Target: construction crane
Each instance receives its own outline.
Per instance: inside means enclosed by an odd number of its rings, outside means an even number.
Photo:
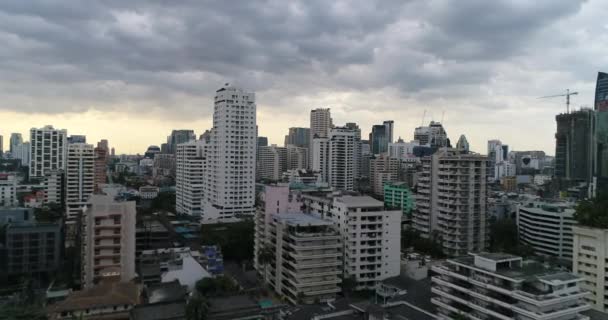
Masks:
[[[538,99],[550,98],[557,97],[561,97],[566,96],[566,99],[567,113],[569,113],[570,107],[569,109],[570,103],[570,96],[573,95],[578,95],[578,92],[570,92],[568,88],[566,91],[567,91],[566,94],[553,95],[540,97]]]

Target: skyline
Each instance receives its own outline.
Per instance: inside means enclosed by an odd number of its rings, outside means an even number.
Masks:
[[[105,137],[118,153],[143,153],[148,145],[161,145],[173,129],[193,129],[197,135],[210,128],[214,91],[226,82],[257,92],[259,133],[280,146],[289,127],[309,125],[309,110],[329,106],[335,123],[357,122],[365,138],[373,125],[386,120],[395,120],[395,137],[411,140],[426,108],[425,122],[444,119],[443,123],[453,144],[464,133],[475,152],[485,153],[487,140],[499,139],[515,150],[542,150],[549,154],[555,154],[555,116],[565,111],[565,99],[536,99],[542,96],[564,93],[567,88],[580,94],[572,98],[572,107],[592,106],[595,77],[607,63],[608,26],[602,20],[608,13],[608,4],[598,0],[561,2],[547,1],[527,2],[499,1],[489,5],[482,1],[467,1],[453,7],[450,1],[414,1],[406,2],[362,2],[354,6],[341,2],[266,2],[262,5],[210,3],[187,1],[164,6],[159,2],[134,1],[125,3],[111,1],[92,5],[68,2],[0,3],[0,37],[6,45],[0,51],[0,118],[4,119],[0,134],[8,138],[12,132],[21,132],[29,141],[29,129],[50,124],[74,134],[85,134],[91,144]],[[481,19],[469,19],[472,14]]]

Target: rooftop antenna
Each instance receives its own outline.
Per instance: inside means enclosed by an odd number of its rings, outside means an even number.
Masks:
[[[421,123],[421,126],[424,126],[424,121],[427,111],[425,108],[423,115]]]

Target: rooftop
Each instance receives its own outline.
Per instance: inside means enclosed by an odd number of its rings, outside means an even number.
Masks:
[[[50,306],[49,313],[58,313],[66,311],[74,311],[86,309],[103,307],[121,305],[137,305],[140,301],[140,286],[131,282],[106,281],[108,282],[103,282],[96,286],[85,290],[72,292],[67,299]]]
[[[509,261],[514,260],[519,260],[522,258],[521,257],[510,254],[504,253],[480,253],[475,255],[477,255],[477,256],[497,262]]]
[[[317,217],[311,215],[298,213],[291,214],[277,214],[271,215],[278,221],[286,224],[292,226],[320,226],[333,225],[333,223],[329,221],[321,219]]]
[[[186,319],[186,303],[183,301],[179,301],[177,302],[169,302],[152,304],[140,305],[133,308],[130,312],[130,319],[135,320],[153,320],[176,319]]]
[[[335,198],[335,201],[343,203],[348,207],[383,207],[384,203],[369,196],[343,196]]]

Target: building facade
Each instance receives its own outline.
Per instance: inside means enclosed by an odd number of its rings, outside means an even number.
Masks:
[[[337,226],[343,242],[343,277],[354,279],[357,289],[374,289],[377,283],[385,279],[399,275],[400,271],[400,252],[401,222],[402,212],[398,210],[385,210],[383,203],[368,196],[351,196],[347,195],[335,196],[328,194],[319,196],[312,194],[301,194],[304,212],[331,221]]]
[[[95,154],[93,145],[81,143],[76,143],[68,145],[67,164],[65,174],[65,193],[66,225],[75,225],[84,209],[88,204],[88,200],[94,191],[95,182]],[[73,230],[65,230],[70,232]]]
[[[573,216],[575,211],[573,203],[551,201],[533,200],[520,204],[517,209],[517,224],[520,241],[531,246],[537,255],[554,256],[561,259],[572,260],[572,248],[573,242],[572,227],[576,222]]]
[[[292,145],[286,145],[287,153],[287,170],[300,170],[308,168],[308,158],[309,160],[308,151],[308,147],[299,147]]]
[[[205,161],[205,154],[208,147],[204,140],[199,140],[178,144],[176,148],[176,212],[180,214],[185,214],[193,216],[200,216],[203,214],[202,205],[206,162]]]
[[[470,252],[477,252],[482,251],[487,247],[488,233],[488,218],[487,157],[474,154],[462,154],[453,149],[443,149],[430,156],[422,159],[422,171],[418,179],[416,201],[416,209],[413,216],[413,227],[424,237],[429,238],[439,236],[441,240],[443,250],[445,254],[455,256],[464,255]]]
[[[17,192],[16,194],[17,186],[17,180],[15,176],[6,174],[0,174],[0,207],[9,207],[16,206],[19,202],[17,198]]]
[[[314,146],[313,144],[315,138],[328,138],[330,130],[333,126],[333,122],[331,117],[331,113],[329,108],[318,108],[311,110],[310,116],[310,136],[309,141],[311,145],[309,150],[313,150]],[[309,163],[312,165],[317,161],[314,157],[318,155],[313,152],[310,152],[310,159]]]
[[[580,182],[580,181],[590,183],[592,179],[592,161],[593,137],[592,130],[595,119],[595,114],[593,110],[587,109],[583,109],[569,113],[556,115],[557,131],[555,135],[556,142],[555,161],[554,175],[557,177],[567,181]]]
[[[52,170],[45,173],[43,182],[45,194],[44,201],[46,205],[53,203],[59,205],[63,204],[65,199],[65,189],[64,170]]]
[[[258,271],[263,274],[265,280],[275,292],[294,304],[304,303],[309,304],[333,300],[340,289],[337,285],[342,281],[339,277],[342,272],[340,235],[332,222],[301,213],[288,213],[284,214],[272,214],[270,218],[268,238],[264,239],[265,248],[274,254],[274,261],[266,264],[258,264]]]
[[[31,148],[30,155],[29,174],[30,178],[42,178],[47,171],[52,170],[65,170],[67,154],[67,130],[56,129],[51,126],[46,126],[39,129],[32,128],[30,131],[30,146]]]
[[[334,188],[340,190],[354,190],[355,184],[355,180],[359,178],[359,173],[361,157],[361,133],[359,129],[344,127],[337,127],[331,129],[328,140],[328,164],[327,169],[328,178],[327,182]]]
[[[255,211],[256,144],[257,134],[255,94],[228,85],[216,91],[214,106],[213,127],[211,131],[210,146],[209,150],[206,154],[207,166],[205,173],[203,205],[203,210],[205,217],[217,219],[231,218],[237,215],[253,215]]]
[[[414,202],[412,193],[410,189],[406,183],[402,182],[397,182],[393,183],[386,183],[383,188],[384,192],[384,204],[386,208],[397,209],[401,210],[403,214],[407,219],[411,219],[411,215],[414,208]]]
[[[257,179],[262,180],[279,181],[282,177],[282,173],[288,169],[288,149],[285,147],[279,147],[275,145],[270,145],[272,146],[259,147],[258,151],[257,172]]]
[[[82,282],[85,288],[89,288],[100,282],[104,277],[119,277],[122,282],[127,282],[135,278],[135,233],[136,215],[135,202],[116,202],[111,196],[101,195],[93,195],[90,199],[90,207],[84,216],[86,221],[83,225],[82,266]]]
[[[40,273],[52,272],[58,270],[61,264],[61,248],[62,244],[61,223],[39,223],[35,222],[32,214],[29,218],[24,221],[8,223],[5,229],[5,244],[6,274],[10,275]]]
[[[285,140],[284,145],[287,146],[291,145],[294,146],[308,149],[310,145],[310,138],[311,134],[310,132],[310,128],[293,127],[289,129],[288,135],[285,136]]]
[[[385,153],[383,154],[375,155],[370,160],[370,183],[372,191],[375,195],[384,195],[384,186],[386,183],[398,181],[399,177],[400,161],[399,159],[390,157]]]
[[[11,133],[10,140],[9,152],[10,152],[12,157],[15,158],[15,154],[16,148],[17,146],[23,143],[23,139],[21,133]]]
[[[564,320],[590,320],[581,313],[590,309],[590,305],[584,300],[589,293],[581,289],[582,278],[567,272],[545,266],[537,262],[525,261],[520,257],[504,254],[494,253],[492,254],[476,254],[471,256],[448,259],[444,264],[431,267],[437,276],[432,277],[432,292],[435,296],[430,301],[436,306],[439,319],[453,319],[459,315],[469,319],[497,319]]]
[[[423,126],[415,128],[414,136],[414,140],[419,141],[420,145],[427,145],[431,147],[437,148],[444,147],[448,146],[448,139],[447,134],[441,123],[433,121],[432,120],[428,126]]]
[[[608,292],[607,282],[608,254],[608,229],[593,228],[584,226],[572,226],[573,238],[573,242],[572,267],[573,273],[585,279],[580,286],[584,289],[592,293],[587,299],[594,309],[603,312],[608,312],[608,297],[606,296]]]

